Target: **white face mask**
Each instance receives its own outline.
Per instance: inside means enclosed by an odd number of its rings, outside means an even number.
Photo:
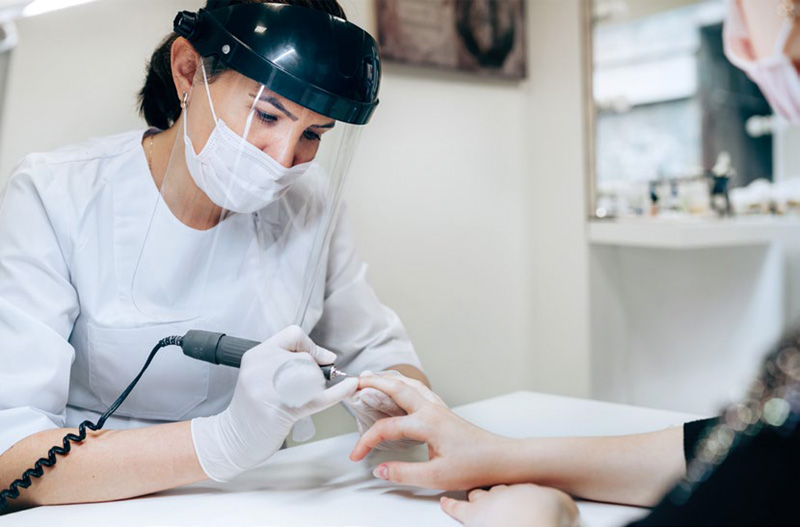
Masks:
[[[312,162],[302,164],[287,168],[231,130],[215,113],[204,68],[201,63],[207,95],[215,123],[215,127],[202,151],[197,154],[187,133],[186,115],[184,115],[184,132],[185,156],[188,169],[196,185],[217,205],[229,211],[240,213],[251,213],[262,209],[281,198],[296,180],[307,171]],[[248,135],[254,113],[251,108],[243,136]],[[254,100],[260,99],[261,91]]]
[[[727,21],[732,27],[725,29],[725,49],[726,55],[731,62],[744,71],[757,84],[775,112],[783,117],[794,125],[800,125],[800,76],[792,61],[785,53],[785,47],[793,28],[793,20],[785,21],[777,38],[775,50],[772,55],[759,60],[752,60],[743,52],[741,43],[737,38],[744,29],[736,25],[742,23],[741,12],[731,13],[731,18]]]

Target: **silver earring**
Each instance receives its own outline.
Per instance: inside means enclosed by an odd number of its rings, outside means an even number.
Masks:
[[[181,108],[184,109],[185,109],[187,105],[188,93],[186,92],[183,93],[183,98],[181,104]]]

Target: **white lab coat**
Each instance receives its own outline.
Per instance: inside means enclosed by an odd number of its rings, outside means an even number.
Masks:
[[[280,328],[261,311],[242,308],[242,299],[256,287],[245,271],[219,291],[218,300],[200,318],[187,322],[144,315],[132,302],[133,275],[158,195],[141,146],[143,130],[89,141],[46,154],[31,154],[22,161],[4,189],[0,209],[0,454],[26,436],[46,429],[77,426],[84,419],[96,420],[135,377],[152,347],[163,337],[183,334],[190,329],[205,329],[262,341]],[[319,344],[338,353],[337,365],[355,374],[366,369],[378,371],[395,364],[421,365],[401,323],[394,313],[380,304],[366,280],[366,266],[358,260],[350,231],[342,218],[333,232],[323,287],[313,296],[305,328]],[[216,414],[229,404],[238,370],[188,359],[175,347],[162,349],[127,400],[107,423],[105,428],[127,428]],[[147,271],[158,273],[158,265]]]

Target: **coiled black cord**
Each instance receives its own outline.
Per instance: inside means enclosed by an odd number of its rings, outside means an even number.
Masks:
[[[100,430],[108,419],[126,399],[151,363],[156,353],[162,348],[173,345],[180,346],[183,340],[183,336],[171,336],[160,340],[150,353],[144,365],[138,374],[117,399],[99,419],[96,424],[88,420],[83,421],[78,427],[78,434],[69,433],[62,439],[62,446],[55,445],[48,451],[48,455],[36,461],[33,468],[26,470],[20,478],[11,483],[9,488],[0,491],[0,516],[4,513],[8,505],[7,500],[18,498],[20,493],[19,488],[27,489],[32,483],[31,477],[40,478],[44,472],[43,467],[52,467],[57,461],[56,455],[64,455],[70,452],[72,443],[79,443],[85,440],[87,428],[93,431]]]

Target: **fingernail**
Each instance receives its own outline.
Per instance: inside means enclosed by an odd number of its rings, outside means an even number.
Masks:
[[[373,470],[373,475],[378,478],[381,479],[386,480],[388,476],[388,471],[386,466],[384,465],[380,465]]]
[[[360,376],[372,375],[374,373],[368,370],[365,370],[361,372]]]

